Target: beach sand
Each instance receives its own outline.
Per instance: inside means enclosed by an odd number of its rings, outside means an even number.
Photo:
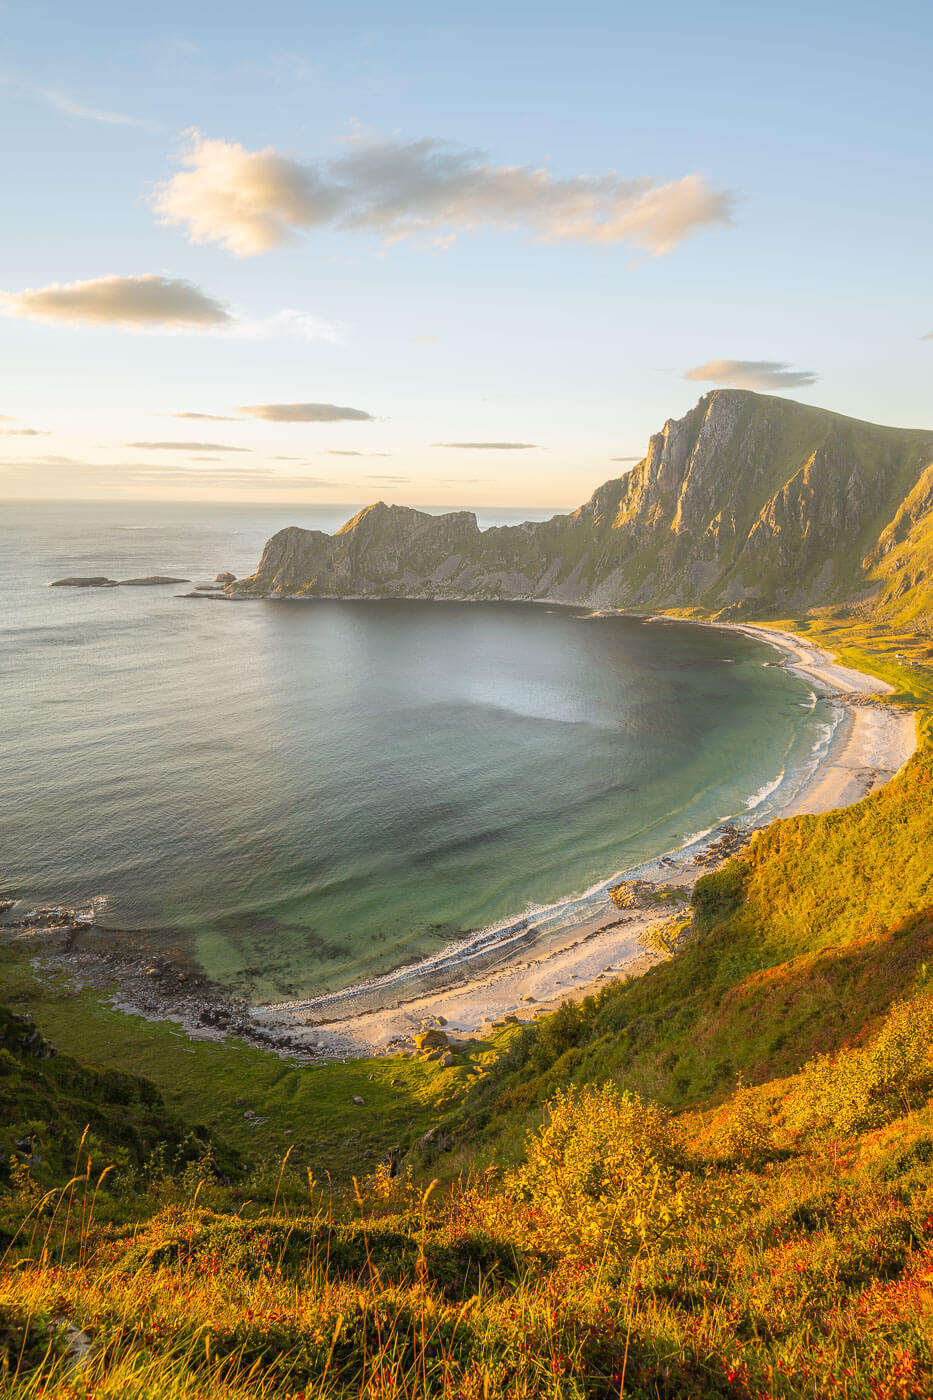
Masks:
[[[251,1017],[272,1035],[281,1034],[322,1056],[392,1053],[412,1046],[412,1037],[424,1024],[440,1020],[452,1040],[484,1034],[507,1017],[526,1022],[568,999],[576,1000],[612,980],[640,975],[666,954],[650,947],[650,934],[672,920],[676,905],[620,911],[607,896],[577,924],[554,934],[520,930],[498,944],[448,951],[418,966],[331,996],[251,1010]],[[761,626],[706,624],[727,627],[768,643],[782,653],[784,665],[833,698],[842,713],[827,754],[803,788],[778,816],[822,813],[857,801],[897,773],[917,747],[914,713],[882,702],[890,685],[837,664],[829,653],[796,635]],[[658,885],[690,888],[705,871],[689,854],[639,868],[638,877]]]

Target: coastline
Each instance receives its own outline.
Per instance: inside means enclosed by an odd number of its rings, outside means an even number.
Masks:
[[[606,895],[601,908],[556,935],[525,936],[524,920],[509,926],[512,935],[503,942],[477,945],[475,940],[383,978],[324,997],[251,1009],[251,1015],[269,1032],[313,1043],[318,1054],[383,1054],[405,1049],[425,1021],[442,1021],[450,1037],[481,1035],[507,1019],[527,1022],[567,1000],[577,1000],[617,977],[636,977],[667,955],[652,937],[670,921],[678,906],[620,911]],[[878,679],[840,665],[824,649],[792,633],[754,624],[700,623],[742,633],[773,646],[784,658],[781,664],[831,697],[841,713],[828,749],[805,782],[784,807],[749,826],[752,831],[782,817],[822,813],[857,802],[893,777],[918,747],[914,712],[882,703],[893,687]],[[674,886],[689,891],[710,866],[697,863],[690,847],[684,852],[658,859],[627,874],[657,887]],[[461,954],[472,945],[476,949],[471,970]],[[418,987],[418,982],[440,977],[440,984]]]
[[[636,878],[656,893],[622,910],[607,896],[611,878],[582,897],[478,933],[411,966],[322,997],[251,1008],[208,986],[190,970],[152,967],[152,955],[125,958],[75,945],[73,925],[36,924],[16,929],[17,936],[31,939],[37,934],[65,934],[59,953],[37,945],[36,956],[107,997],[115,1009],[149,1019],[173,1021],[191,1038],[217,1040],[232,1035],[301,1062],[410,1051],[424,1023],[442,1025],[452,1041],[479,1036],[508,1021],[527,1023],[566,1000],[577,1000],[614,980],[638,976],[669,954],[670,938],[658,935],[677,913],[686,916],[690,889],[717,861],[721,825],[682,849],[614,877],[618,881]],[[828,652],[798,635],[761,625],[698,622],[725,631],[741,632],[773,647],[781,656],[779,663],[831,698],[838,713],[830,741],[803,782],[781,806],[743,821],[742,837],[780,817],[821,813],[856,802],[894,775],[918,747],[914,712],[883,703],[892,686],[836,663]],[[656,902],[661,887],[676,887],[684,898]],[[681,621],[660,615],[657,622]]]

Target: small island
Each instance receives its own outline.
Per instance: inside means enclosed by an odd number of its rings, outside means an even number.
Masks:
[[[144,587],[177,584],[190,582],[190,580],[171,576],[155,575],[116,581],[106,576],[71,576],[54,581],[48,586],[57,587],[109,588],[124,586]]]

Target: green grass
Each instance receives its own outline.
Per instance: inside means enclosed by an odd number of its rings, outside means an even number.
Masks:
[[[192,1040],[170,1022],[153,1022],[112,1009],[91,991],[72,991],[65,980],[35,973],[25,954],[6,949],[0,976],[0,999],[33,1017],[40,1030],[63,1052],[83,1061],[146,1077],[157,1087],[169,1112],[184,1121],[208,1125],[211,1131],[245,1157],[280,1156],[290,1146],[301,1151],[318,1172],[328,1172],[342,1182],[371,1171],[390,1148],[410,1145],[452,1109],[468,1088],[470,1067],[482,1067],[494,1060],[511,1031],[497,1031],[489,1042],[475,1042],[459,1066],[445,1069],[420,1057],[362,1058],[316,1064],[292,1063],[231,1037],[219,1042]],[[254,1127],[245,1116],[249,1110],[266,1121]],[[354,1096],[365,1099],[363,1107],[353,1103]]]

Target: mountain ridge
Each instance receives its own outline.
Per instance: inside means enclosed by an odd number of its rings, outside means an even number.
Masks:
[[[380,502],[365,507],[334,535],[290,526],[270,537],[255,574],[229,587],[236,596],[375,597],[463,600],[528,600],[629,609],[698,608],[711,613],[760,614],[841,603],[873,606],[923,619],[933,562],[933,431],[884,427],[794,402],[745,390],[713,390],[651,437],[647,454],[627,475],[604,482],[577,510],[545,521],[480,529],[472,511],[436,515]]]

